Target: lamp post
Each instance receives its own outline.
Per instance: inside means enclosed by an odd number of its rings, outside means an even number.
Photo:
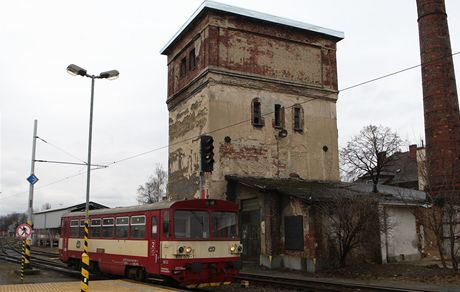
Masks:
[[[91,78],[91,88],[90,111],[89,129],[88,148],[87,171],[86,194],[85,216],[84,239],[84,250],[82,255],[81,272],[82,278],[81,287],[81,291],[88,291],[89,279],[89,264],[88,241],[89,212],[89,205],[90,183],[91,159],[92,133],[93,113],[94,89],[95,79],[107,79],[111,80],[115,79],[119,77],[119,72],[116,70],[112,70],[100,73],[99,75],[93,75],[87,74],[86,70],[74,64],[70,64],[67,68],[68,73],[75,76],[79,75],[79,76]]]

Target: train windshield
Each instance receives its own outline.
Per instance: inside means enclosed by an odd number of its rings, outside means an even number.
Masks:
[[[213,212],[211,216],[212,227],[213,233],[213,238],[233,238],[237,237],[237,214],[233,212]]]
[[[175,238],[205,239],[209,238],[209,217],[208,212],[204,211],[192,211],[178,210],[174,212],[174,234]]]

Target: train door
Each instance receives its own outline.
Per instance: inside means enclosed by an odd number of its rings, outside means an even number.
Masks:
[[[241,231],[240,236],[244,247],[242,257],[243,260],[247,262],[252,262],[259,263],[260,249],[261,244],[260,239],[260,209],[258,199],[250,199],[246,200],[241,200],[241,214],[240,212],[241,219]]]
[[[159,214],[161,214],[157,211],[158,212],[152,212],[149,219],[151,228],[150,233],[151,231],[149,246],[150,252],[149,250],[150,258],[149,263],[152,268],[152,272],[151,273],[155,274],[159,274],[160,253],[159,228]]]
[[[61,229],[60,233],[61,233],[59,240],[59,250],[67,251],[68,243],[69,230],[68,229],[68,222],[65,218],[61,218]]]

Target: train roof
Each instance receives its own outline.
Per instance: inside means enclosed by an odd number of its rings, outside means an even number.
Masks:
[[[207,201],[222,202],[218,205],[225,204],[223,205],[232,204],[236,206],[236,204],[228,201],[220,200],[192,199],[191,200],[169,201],[163,201],[150,204],[139,205],[133,206],[124,207],[120,207],[105,209],[90,210],[89,213],[91,215],[105,215],[123,213],[140,212],[154,210],[168,209],[176,205],[182,205],[181,207],[193,206],[200,202]],[[80,217],[85,216],[85,212],[83,211],[81,212],[71,212],[67,213],[62,217]]]

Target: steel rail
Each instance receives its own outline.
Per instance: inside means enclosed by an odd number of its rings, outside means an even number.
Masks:
[[[389,292],[433,292],[437,290],[425,289],[404,288],[402,287],[388,286],[368,284],[353,283],[330,281],[315,279],[303,279],[289,278],[247,273],[241,273],[233,279],[238,280],[244,280],[255,283],[268,284],[280,287],[302,289],[308,289],[314,291],[366,291]]]

